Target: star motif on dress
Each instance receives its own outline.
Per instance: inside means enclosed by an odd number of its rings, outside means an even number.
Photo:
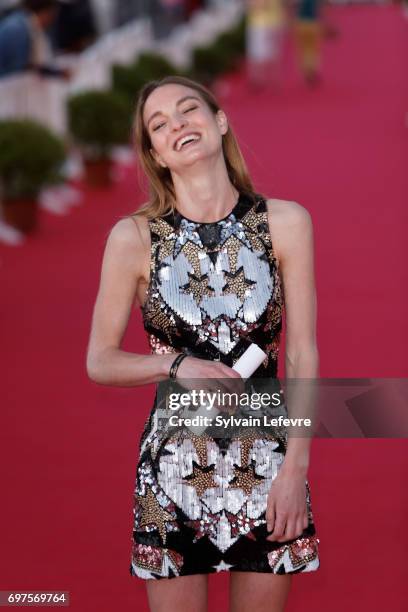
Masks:
[[[186,521],[185,525],[191,528],[195,531],[194,543],[206,536],[214,538],[216,535],[216,528],[218,516],[215,514],[204,512],[201,519]]]
[[[253,250],[262,252],[265,250],[265,246],[263,242],[259,236],[248,232],[248,239],[250,243]],[[266,259],[267,261],[267,256],[264,252],[262,258]]]
[[[252,281],[245,278],[243,267],[241,266],[235,274],[229,273],[225,273],[227,280],[227,284],[224,288],[224,294],[234,294],[242,301],[247,297],[246,292],[249,288],[256,284],[256,281]]]
[[[200,465],[207,465],[208,454],[207,443],[212,441],[211,437],[205,434],[201,435],[195,435],[190,438],[195,448],[197,455],[199,459]]]
[[[192,293],[195,300],[198,305],[201,301],[204,295],[215,295],[214,290],[208,285],[209,279],[207,275],[205,274],[199,277],[189,271],[188,275],[190,279],[188,283],[180,287],[183,293]]]
[[[162,269],[169,268],[171,267],[169,262],[162,260],[157,264],[156,268],[160,279],[160,272]]]
[[[258,440],[260,437],[259,433],[251,430],[246,429],[240,433],[238,440],[240,442],[241,454],[241,466],[245,466],[249,464],[250,457],[250,453],[256,440]]]
[[[229,487],[233,489],[238,488],[244,491],[245,495],[250,495],[254,486],[260,484],[260,481],[264,480],[264,477],[259,475],[255,473],[255,465],[251,460],[251,463],[245,467],[242,468],[234,464],[234,476],[233,480],[229,482]]]
[[[244,218],[243,216],[242,222],[247,227],[255,234],[259,231],[258,227],[260,223],[265,222],[265,212],[257,212],[255,208],[251,207],[249,211],[245,213]]]
[[[280,323],[282,315],[282,310],[280,302],[276,301],[275,303],[268,306],[268,321],[264,328],[265,331],[273,330],[278,327],[279,322]],[[279,338],[276,334],[274,338],[275,339],[279,349]]]
[[[167,240],[162,242],[160,248],[160,259],[163,260],[167,258],[169,256],[173,254],[175,242],[175,239],[169,239]]]
[[[236,515],[227,511],[226,515],[231,528],[231,537],[237,537],[243,535],[251,539],[256,540],[256,538],[248,535],[253,529],[257,527],[260,523],[258,519],[250,518],[241,509]]]
[[[164,544],[166,541],[166,528],[165,526],[167,521],[174,521],[174,516],[161,506],[155,495],[151,489],[147,489],[146,496],[138,496],[138,501],[141,508],[141,513],[140,526],[143,527],[150,525],[157,527]]]
[[[217,573],[222,571],[226,571],[230,569],[233,565],[226,563],[222,560],[221,560],[218,565],[214,566],[212,566],[215,570],[216,568]]]
[[[222,245],[222,250],[226,253],[228,253],[229,263],[229,272],[234,273],[237,268],[237,263],[239,252],[243,244],[242,240],[241,240],[235,236],[230,236],[225,242],[223,246]]]
[[[163,330],[168,336],[171,344],[171,338],[167,332],[169,325],[169,317],[161,310],[155,310],[150,319],[152,327],[153,327],[159,330]]]
[[[203,467],[199,466],[196,462],[193,462],[193,473],[183,479],[184,483],[195,488],[198,496],[201,498],[204,494],[207,489],[214,488],[218,486],[214,480],[214,476],[215,466],[213,465],[207,467]]]
[[[157,235],[161,239],[165,240],[171,237],[175,236],[173,227],[163,218],[157,218],[149,223],[152,233]]]
[[[220,244],[223,245],[230,239],[233,237],[237,239],[241,244],[245,244],[250,249],[250,243],[248,239],[245,234],[244,224],[240,221],[236,221],[235,215],[232,215],[230,220],[221,222],[222,227],[221,238]]]
[[[267,555],[269,566],[274,570],[277,566],[279,562],[282,558],[288,547],[287,545],[282,545],[281,547],[275,550],[270,551]]]
[[[202,247],[200,238],[198,234],[195,230],[197,224],[190,222],[183,218],[180,223],[179,230],[176,235],[176,238],[174,248],[173,257],[176,258],[186,243],[191,242],[198,245]]]
[[[189,262],[193,269],[193,270],[198,278],[201,274],[201,260],[200,256],[202,253],[199,248],[195,243],[190,240],[188,240],[184,246],[182,252],[185,256]]]

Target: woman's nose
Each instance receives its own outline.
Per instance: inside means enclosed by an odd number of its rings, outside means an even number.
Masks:
[[[182,115],[175,115],[177,116],[173,116],[171,123],[171,127],[173,131],[177,131],[181,129],[185,126],[187,122],[185,117]]]

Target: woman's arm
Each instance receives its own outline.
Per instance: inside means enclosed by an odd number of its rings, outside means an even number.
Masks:
[[[288,384],[287,403],[289,416],[313,418],[316,407],[316,385],[314,380],[309,383],[300,379],[314,379],[318,377],[319,361],[316,337],[316,327],[317,307],[314,266],[314,247],[312,219],[308,211],[298,204],[291,202],[287,210],[287,218],[285,230],[280,237],[281,269],[285,300],[286,322],[286,339],[285,366],[287,379],[296,379],[293,384]],[[305,438],[299,437],[299,433],[294,436],[289,435],[287,451],[283,467],[287,470],[303,471],[306,475],[308,467],[311,436],[309,431]]]
[[[286,321],[286,353],[285,358],[286,378],[297,380],[287,386],[286,400],[289,417],[308,417],[312,419],[316,408],[316,386],[313,380],[308,384],[299,379],[314,379],[318,377],[319,359],[316,338],[316,320],[317,310],[314,265],[314,248],[312,219],[308,211],[297,203],[275,200],[270,203],[268,210],[273,244],[279,261],[285,301]],[[268,499],[267,515],[268,531],[274,530],[270,540],[284,541],[299,536],[308,523],[306,500],[305,480],[307,475],[311,438],[310,432],[304,437],[299,437],[299,431],[292,436],[289,431],[287,451],[282,465],[277,476],[273,482]]]
[[[164,380],[168,377],[170,366],[175,357],[174,354],[158,355],[145,355],[126,352],[120,348],[123,337],[127,327],[131,310],[135,300],[138,284],[143,278],[150,252],[150,245],[143,230],[143,223],[148,224],[145,219],[136,218],[136,223],[130,217],[118,221],[109,234],[103,258],[99,290],[94,308],[91,332],[87,351],[86,366],[88,375],[95,383],[117,386],[136,386]]]

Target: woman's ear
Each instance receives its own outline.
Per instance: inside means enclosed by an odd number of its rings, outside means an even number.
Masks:
[[[221,110],[218,110],[216,114],[216,119],[220,130],[222,135],[226,134],[228,130],[228,121],[225,112]]]

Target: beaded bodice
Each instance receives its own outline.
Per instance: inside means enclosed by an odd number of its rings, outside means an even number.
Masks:
[[[199,223],[186,218],[177,211],[149,221],[151,241],[150,280],[142,310],[144,327],[148,335],[152,354],[184,351],[195,356],[220,361],[231,366],[253,341],[260,346],[268,356],[255,373],[254,377],[277,376],[277,363],[284,302],[278,263],[271,241],[265,200],[257,196],[255,201],[248,196],[241,194],[231,213],[225,218],[213,223]]]

